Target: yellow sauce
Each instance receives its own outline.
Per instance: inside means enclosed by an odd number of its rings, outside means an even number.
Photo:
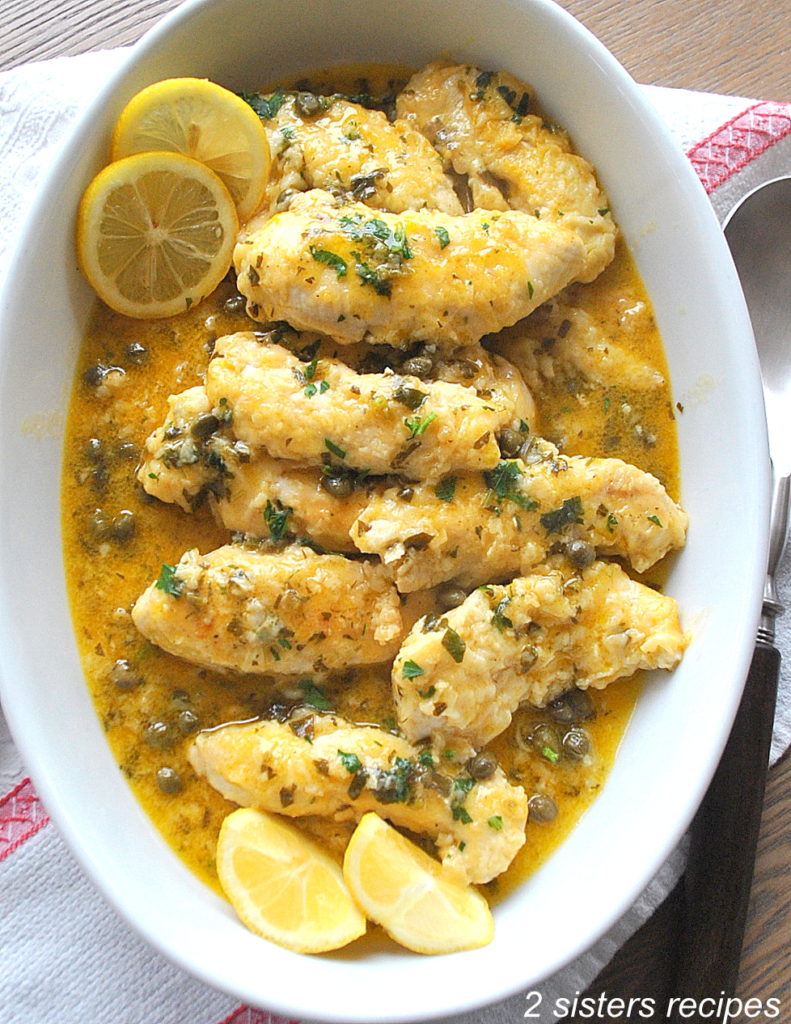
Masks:
[[[98,304],[81,349],[67,425],[62,495],[65,562],[75,630],[88,685],[114,755],[134,792],[166,840],[195,874],[218,890],[213,853],[220,822],[233,807],[192,770],[185,756],[193,730],[261,715],[281,682],[260,677],[235,677],[188,665],[150,645],[134,630],[128,610],[165,563],[174,564],[188,547],[208,551],[229,539],[204,506],[191,515],[148,498],[134,479],[144,440],[164,420],[167,396],[201,382],[214,338],[252,326],[243,311],[228,311],[236,287],[227,279],[204,304],[172,319],[150,323],[128,320]],[[582,762],[564,760],[556,765],[513,742],[521,720],[548,721],[546,712],[518,711],[513,726],[491,746],[510,778],[555,800],[559,813],[553,822],[528,824],[526,844],[509,871],[486,888],[494,898],[508,892],[538,866],[566,836],[598,792],[611,765],[641,686],[636,678],[592,694],[597,716],[586,724],[594,753]],[[667,387],[642,394],[603,384],[575,391],[566,380],[535,393],[539,412],[538,433],[561,443],[565,452],[618,456],[655,474],[675,497],[678,489],[676,434]],[[667,375],[661,344],[644,290],[625,246],[619,245],[614,263],[591,285],[573,287],[567,294],[615,336],[624,310],[631,311],[631,342],[640,358]],[[393,721],[388,665],[321,681],[339,712],[355,721],[389,725]],[[303,825],[340,849],[348,832],[344,827],[306,820]],[[177,772],[184,786],[176,793],[162,792],[156,773],[164,767]],[[119,661],[127,663],[135,684],[127,688],[117,683]],[[392,79],[392,68],[379,75],[365,68],[372,90]],[[123,524],[123,511],[134,513],[134,535]],[[356,81],[361,72],[354,68],[345,81]],[[661,582],[661,568],[651,573],[651,581]]]

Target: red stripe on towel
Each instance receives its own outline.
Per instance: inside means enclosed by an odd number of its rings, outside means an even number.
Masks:
[[[760,101],[738,114],[689,150],[687,154],[706,190],[710,192],[769,148],[791,133],[791,105],[770,101]]]
[[[38,797],[29,778],[25,778],[0,800],[0,861],[12,853],[49,822],[49,818]]]
[[[285,1018],[279,1016],[263,1010],[257,1010],[249,1006],[241,1005],[219,1024],[299,1024],[299,1021]]]

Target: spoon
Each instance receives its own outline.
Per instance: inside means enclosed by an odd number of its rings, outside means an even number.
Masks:
[[[733,996],[736,987],[762,809],[781,656],[774,645],[776,617],[783,612],[773,578],[784,548],[788,522],[791,475],[791,176],[767,182],[744,197],[725,219],[724,230],[740,277],[754,329],[763,383],[773,475],[769,555],[761,618],[754,654],[741,703],[721,761],[692,826],[690,850],[684,881],[684,900],[675,985],[676,997],[697,999]]]

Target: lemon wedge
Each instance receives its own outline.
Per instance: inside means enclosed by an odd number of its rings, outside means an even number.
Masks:
[[[240,221],[244,223],[260,205],[269,175],[270,153],[266,132],[259,117],[245,101],[230,91],[208,80],[193,78],[177,78],[156,82],[135,95],[122,112],[115,127],[111,149],[113,161],[144,151],[172,151],[194,158],[214,171],[227,187],[236,205]]]
[[[244,924],[252,931],[282,946],[299,953],[319,953],[340,948],[364,934],[367,923],[346,889],[340,867],[322,849],[290,823],[274,815],[242,807],[225,818],[219,834],[216,859],[218,876],[229,901]]]
[[[449,953],[480,947],[490,942],[493,936],[494,922],[487,902],[476,889],[451,876],[439,863],[374,813],[366,813],[351,836],[344,859],[343,874],[352,896],[368,917],[381,925],[395,941],[413,951],[425,954]]]
[[[171,152],[146,152],[122,159],[107,166],[95,177],[82,197],[78,212],[77,249],[81,270],[98,295],[114,310],[134,318],[162,318],[184,311],[212,292],[229,270],[239,224],[235,206],[225,186],[211,170],[193,159]]]

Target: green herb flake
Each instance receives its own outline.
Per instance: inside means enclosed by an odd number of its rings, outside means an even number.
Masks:
[[[522,475],[519,460],[502,460],[493,470],[485,472],[484,477],[488,486],[498,500],[509,500],[528,511],[537,508],[537,502],[532,498],[522,493],[517,487]]]
[[[648,520],[656,525],[661,528],[663,527],[661,520],[654,514],[647,516]]]
[[[435,233],[439,241],[440,249],[443,249],[450,244],[450,238],[448,230],[442,226],[435,227]]]
[[[459,821],[463,824],[470,824],[473,820],[469,813],[463,805],[457,805],[452,808],[452,816],[454,820]]]
[[[333,442],[333,441],[325,437],[324,442],[325,446],[330,453],[341,459],[345,459],[346,455],[346,451]]]
[[[269,530],[270,536],[273,541],[278,541],[282,539],[286,531],[287,527],[288,517],[294,510],[290,507],[284,506],[277,500],[274,504],[268,499],[263,513],[264,521]]]
[[[453,501],[455,495],[457,480],[455,476],[449,476],[440,481],[434,488],[434,492],[438,499],[449,503]]]
[[[501,815],[494,815],[489,817],[487,821],[489,827],[496,831],[501,831],[503,827],[503,820]]]
[[[338,255],[330,251],[311,245],[310,252],[313,259],[318,262],[325,264],[335,270],[337,279],[340,279],[346,275],[348,268],[346,261]]]
[[[550,746],[543,746],[541,749],[542,756],[553,764],[557,764],[560,760],[560,754]]]
[[[304,703],[319,710],[325,711],[334,710],[333,705],[322,688],[313,683],[311,679],[306,679],[299,682],[299,687],[302,692]]]
[[[156,588],[174,597],[179,597],[182,593],[184,586],[183,582],[175,577],[177,566],[164,563],[162,563],[160,573],[155,585]]]
[[[513,628],[513,621],[505,615],[505,611],[511,599],[505,596],[496,607],[492,617],[492,622],[501,634],[507,628]]]
[[[435,764],[431,751],[427,750],[422,750],[418,755],[418,762],[425,767],[434,768]]]
[[[352,752],[345,752],[339,749],[336,751],[343,765],[350,774],[357,774],[362,768],[362,763],[358,755]]]
[[[405,678],[410,679],[418,677],[425,674],[425,669],[411,659],[406,661],[405,661],[402,667],[402,676]]]
[[[281,90],[277,90],[268,97],[264,96],[259,93],[247,93],[243,92],[239,94],[242,99],[251,106],[260,119],[270,119],[275,117],[286,100],[286,97]]]
[[[607,514],[606,526],[609,532],[614,532],[615,527],[618,525],[618,518],[611,512]]]
[[[583,524],[583,508],[580,496],[574,496],[564,500],[560,507],[542,515],[540,521],[547,533],[560,532],[564,526],[572,523]]]
[[[433,421],[437,419],[437,414],[433,412],[423,418],[417,417],[409,417],[404,420],[405,425],[410,432],[409,437],[410,440],[416,437],[422,436],[426,431],[428,427]]]
[[[458,633],[449,626],[445,632],[442,639],[442,644],[456,663],[462,663],[466,649],[466,643]]]
[[[418,695],[423,699],[429,699],[435,695],[436,691],[436,687],[432,685],[427,688],[422,690],[418,689]]]

